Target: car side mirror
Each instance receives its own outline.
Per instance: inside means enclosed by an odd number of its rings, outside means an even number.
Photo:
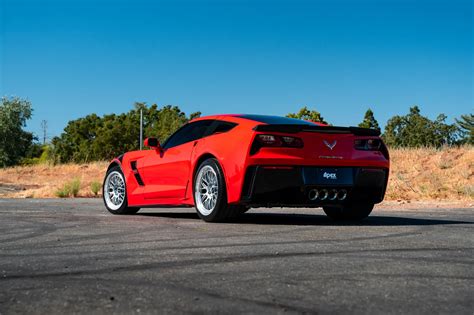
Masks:
[[[159,142],[157,138],[146,138],[144,141],[144,146],[156,149],[157,150],[161,150],[161,147]]]

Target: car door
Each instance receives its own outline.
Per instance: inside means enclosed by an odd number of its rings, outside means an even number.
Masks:
[[[154,154],[149,155],[144,159],[141,172],[144,178],[144,199],[157,199],[158,203],[171,199],[184,198],[191,169],[190,159],[195,146],[198,140],[204,136],[212,121],[210,120],[202,120],[185,125],[174,134],[164,143],[161,151],[155,151]]]

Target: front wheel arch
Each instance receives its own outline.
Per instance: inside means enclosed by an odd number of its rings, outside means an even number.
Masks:
[[[107,210],[113,214],[134,214],[141,209],[137,207],[128,207],[128,197],[127,186],[125,176],[121,167],[117,162],[113,162],[108,168],[106,173],[102,187],[102,196],[104,204]],[[110,208],[106,199],[106,187],[108,178],[110,173],[119,173],[121,176],[124,183],[124,188],[125,192],[124,199],[121,205],[116,209]]]
[[[111,162],[108,167],[106,171],[106,175],[110,170],[110,169],[117,166],[118,167],[122,170],[123,173],[123,170],[121,164],[117,161],[115,160]]]

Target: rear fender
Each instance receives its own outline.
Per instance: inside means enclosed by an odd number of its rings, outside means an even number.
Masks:
[[[193,152],[192,167],[193,171],[190,175],[189,184],[186,195],[187,200],[194,200],[192,195],[194,180],[194,175],[200,163],[207,156],[216,158],[223,172],[224,178],[226,184],[227,202],[231,204],[240,202],[240,197],[243,184],[243,179],[246,167],[246,162],[251,140],[253,136],[253,132],[248,132],[249,129],[238,125],[233,132],[236,136],[230,138],[225,136],[227,134],[218,134],[209,136],[204,139],[205,145],[198,144]]]
[[[211,153],[208,151],[205,152],[199,152],[197,155],[193,154],[194,158],[192,162],[192,172],[190,173],[190,177],[188,181],[188,186],[187,186],[185,199],[191,204],[194,205],[194,198],[193,194],[194,190],[194,179],[199,167],[201,163],[210,158],[216,159],[223,173],[225,183],[228,196],[228,178],[227,178],[225,166],[220,162],[221,160],[215,152]]]

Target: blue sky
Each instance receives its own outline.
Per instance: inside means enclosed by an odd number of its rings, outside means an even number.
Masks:
[[[34,117],[28,124],[28,129],[40,135],[40,120],[48,120],[49,136],[58,135],[69,121],[94,112],[100,114],[128,112],[135,101],[177,105],[187,113],[201,110],[203,114],[226,113],[248,113],[284,115],[306,105],[321,112],[324,118],[335,125],[354,125],[360,122],[366,109],[371,107],[382,126],[393,115],[407,113],[411,105],[418,104],[423,113],[431,118],[442,112],[447,114],[450,121],[464,113],[473,112],[473,0],[380,0],[248,1],[242,0],[222,1],[65,0],[61,1],[17,0],[0,0],[2,4],[0,14],[0,95],[27,97],[34,105]]]

